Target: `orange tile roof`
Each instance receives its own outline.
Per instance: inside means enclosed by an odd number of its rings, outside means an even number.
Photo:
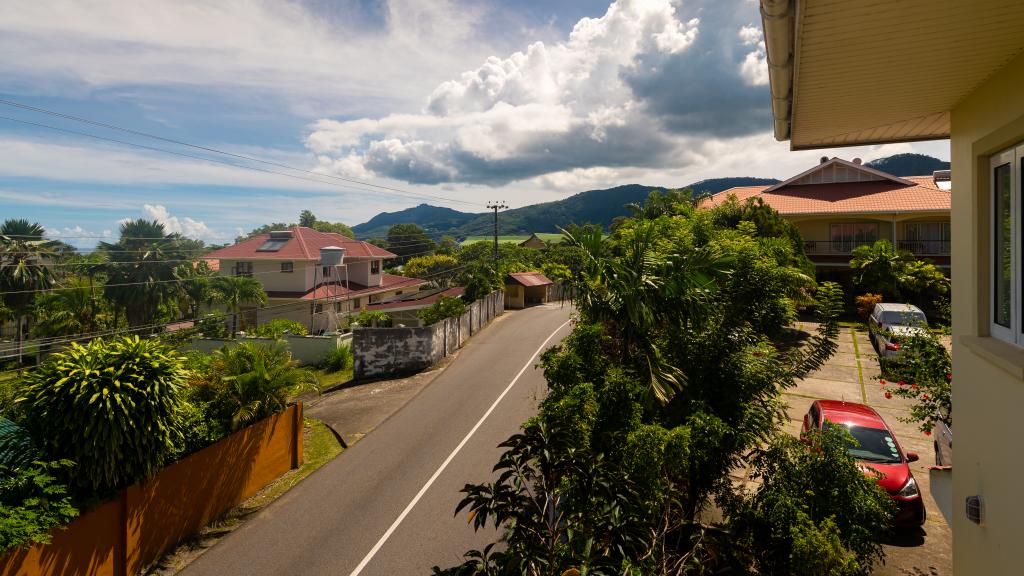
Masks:
[[[733,193],[740,202],[756,196],[763,198],[764,202],[784,215],[862,213],[921,212],[949,211],[951,207],[951,192],[937,187],[930,176],[904,177],[915,185],[908,186],[889,181],[850,182],[823,184],[793,185],[765,192],[771,186],[752,186],[731,188],[702,201],[701,207],[713,207],[721,204]]]
[[[250,259],[319,260],[319,249],[335,245],[346,249],[345,257],[370,258],[394,258],[395,254],[374,245],[335,233],[322,232],[306,227],[294,226],[288,229],[294,234],[278,251],[258,251],[264,242],[268,240],[271,234],[261,234],[207,254],[204,259]]]

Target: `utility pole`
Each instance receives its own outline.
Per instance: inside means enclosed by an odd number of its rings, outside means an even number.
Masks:
[[[494,228],[493,232],[494,236],[494,257],[496,264],[499,258],[498,243],[498,210],[508,208],[504,201],[497,202],[489,202],[486,208],[494,210]]]

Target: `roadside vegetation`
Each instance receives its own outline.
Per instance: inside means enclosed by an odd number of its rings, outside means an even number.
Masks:
[[[549,388],[539,413],[503,444],[494,482],[466,486],[458,510],[478,529],[493,526],[503,534],[501,544],[467,552],[464,564],[434,571],[440,574],[680,574],[684,573],[867,574],[880,560],[892,508],[887,495],[861,472],[847,451],[851,438],[840,431],[808,437],[809,447],[784,434],[785,413],[780,393],[823,364],[835,352],[842,292],[835,284],[817,285],[807,273],[799,233],[767,206],[731,201],[711,210],[697,210],[692,195],[683,192],[656,194],[630,218],[618,221],[610,237],[591,227],[566,230],[573,259],[568,265],[580,316],[569,338],[543,354],[541,364]],[[802,304],[815,306],[820,328],[800,350],[779,345]],[[760,486],[753,490],[730,479],[730,473],[750,469]]]

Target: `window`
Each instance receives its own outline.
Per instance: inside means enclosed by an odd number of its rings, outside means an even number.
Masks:
[[[371,266],[370,273],[373,274],[379,274],[380,272],[380,260],[372,260],[371,262]]]
[[[1022,237],[1024,230],[1021,220],[1024,203],[1022,196],[1022,178],[1024,174],[1024,144],[993,156],[990,161],[990,172],[992,192],[992,211],[990,257],[992,286],[991,291],[992,300],[990,321],[991,335],[1009,342],[1024,346],[1024,308],[1021,304],[1021,299],[1024,294],[1024,280],[1020,261],[1024,252]]]
[[[850,253],[855,248],[862,245],[871,244],[878,240],[879,236],[877,223],[840,223],[838,224],[831,224],[831,251],[837,253]]]
[[[921,223],[905,223],[905,238],[900,244],[900,248],[916,254],[950,254],[951,228],[949,222],[923,222]]]
[[[294,269],[293,266],[293,262],[282,262],[280,265],[280,269],[281,273],[293,273]]]
[[[322,276],[323,278],[327,278],[332,277],[333,273],[333,267],[324,266],[323,268],[322,266]]]
[[[235,276],[239,276],[252,277],[253,273],[253,262],[240,262],[235,263]]]
[[[361,307],[361,298],[355,298],[353,301],[353,309],[357,309]]]
[[[319,314],[323,313],[323,304],[321,303],[316,303],[314,306],[314,314]]]

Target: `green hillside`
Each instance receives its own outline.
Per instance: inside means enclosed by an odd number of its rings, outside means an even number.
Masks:
[[[878,159],[864,164],[867,166],[897,176],[923,176],[930,175],[937,170],[945,170],[950,168],[950,163],[927,155],[908,153],[904,153]]]

